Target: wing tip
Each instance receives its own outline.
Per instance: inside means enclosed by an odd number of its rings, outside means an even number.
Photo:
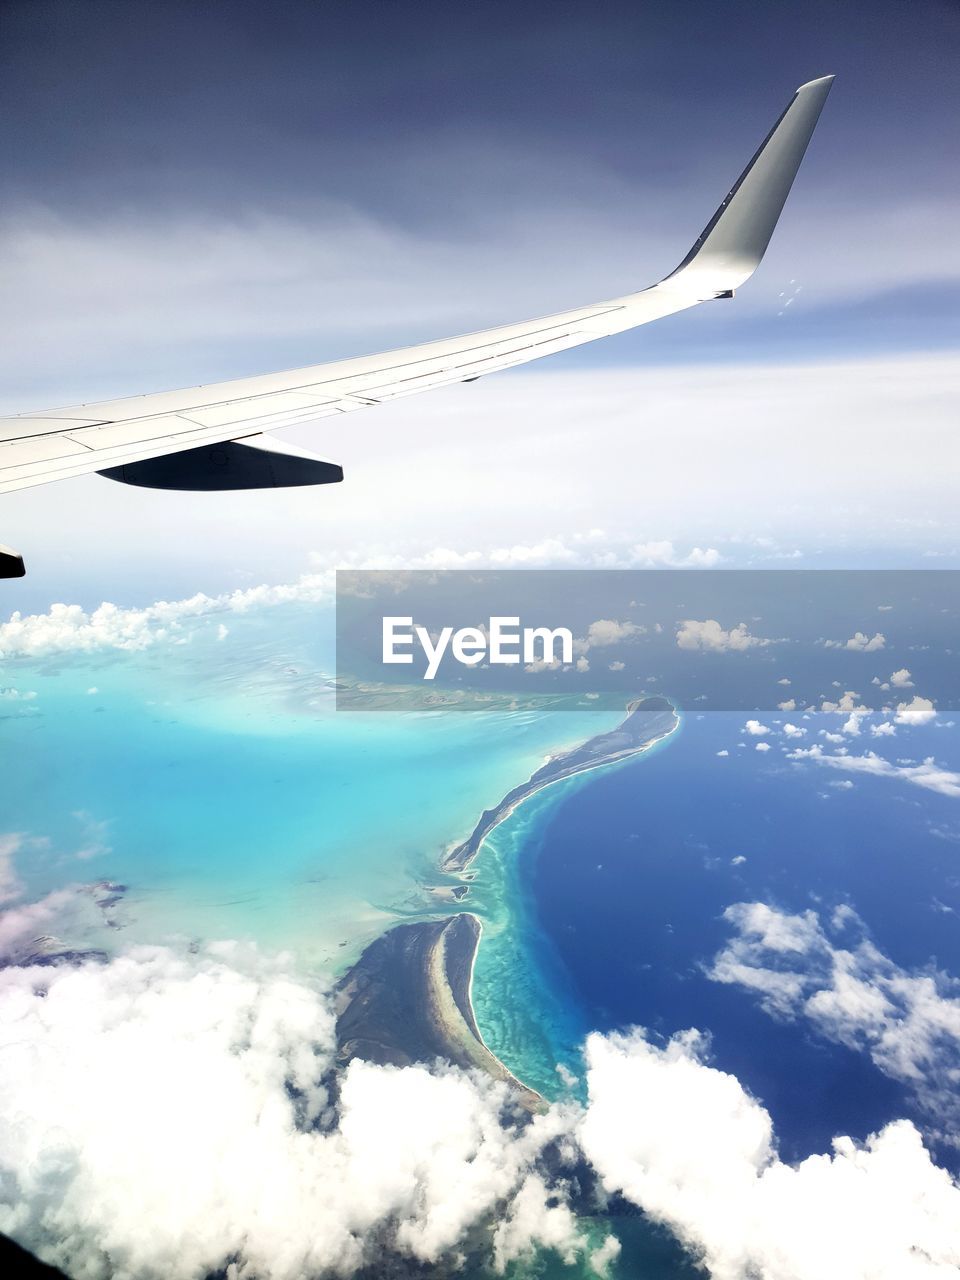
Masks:
[[[703,268],[712,267],[709,280],[704,284],[705,272],[701,272],[701,287],[704,297],[727,297],[753,274],[762,259],[836,76],[831,74],[811,80],[800,86],[688,254],[667,279],[677,277],[701,259]],[[753,192],[747,195],[745,185],[750,178],[755,179]]]
[[[831,74],[815,78],[799,86],[795,93],[795,97],[808,91],[821,90],[825,95],[829,90],[836,78],[835,74]]]

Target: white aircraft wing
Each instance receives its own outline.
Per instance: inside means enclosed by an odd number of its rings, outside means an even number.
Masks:
[[[340,467],[264,434],[273,429],[343,413],[456,382],[464,382],[632,328],[709,300],[728,297],[753,274],[766,248],[832,84],[832,75],[804,84],[797,92],[680,266],[658,284],[639,292],[533,320],[369,356],[197,387],[0,418],[0,493],[95,471],[124,482],[162,488],[195,489],[250,488],[323,483],[343,479]],[[18,554],[0,547],[0,576],[20,576],[24,568]]]

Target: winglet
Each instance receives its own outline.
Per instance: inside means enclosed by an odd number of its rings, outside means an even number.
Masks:
[[[727,295],[751,276],[762,259],[813,132],[834,79],[833,75],[819,78],[801,86],[683,261],[666,280],[675,281],[682,275],[684,284],[695,283],[700,298]]]

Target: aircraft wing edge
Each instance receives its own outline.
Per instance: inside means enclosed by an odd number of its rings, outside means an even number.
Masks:
[[[217,488],[210,447],[265,438],[264,431],[342,413],[433,388],[467,381],[626,330],[715,298],[730,297],[753,273],[764,255],[835,77],[825,76],[800,87],[682,262],[659,283],[642,291],[553,315],[370,356],[171,392],[43,411],[0,419],[0,493],[96,471],[128,483],[152,483],[151,476],[164,478],[160,487]],[[268,447],[224,451],[234,459],[230,488],[261,486],[237,482],[238,475],[272,484],[325,483],[342,477],[336,465],[273,442]],[[152,469],[138,464],[177,454],[182,462]],[[17,553],[0,547],[0,577],[7,563],[16,570]],[[190,475],[191,460],[199,470]]]

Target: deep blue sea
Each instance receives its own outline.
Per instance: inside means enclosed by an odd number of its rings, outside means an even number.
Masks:
[[[31,898],[63,885],[108,878],[129,886],[124,906],[114,923],[64,940],[120,948],[129,942],[230,936],[289,950],[311,971],[340,972],[369,940],[398,921],[462,909],[431,890],[453,886],[437,869],[442,851],[466,836],[479,816],[553,753],[615,726],[623,711],[618,703],[552,710],[507,701],[485,712],[337,713],[313,610],[278,610],[231,619],[228,634],[203,632],[181,646],[117,655],[80,655],[10,664],[4,678],[21,696],[8,701],[2,724],[5,772],[0,830],[25,835],[16,871]],[[896,778],[847,773],[790,758],[776,718],[766,754],[743,731],[744,713],[685,714],[680,730],[642,756],[565,781],[532,797],[498,827],[473,864],[467,906],[484,922],[473,990],[478,1022],[488,1044],[520,1077],[552,1098],[567,1091],[556,1064],[583,1076],[579,1049],[587,1032],[640,1026],[663,1038],[692,1026],[710,1035],[713,1063],[734,1074],[770,1110],[785,1160],[827,1151],[838,1133],[862,1139],[896,1117],[912,1117],[929,1136],[930,1119],[909,1089],[881,1072],[865,1051],[829,1042],[806,1022],[772,1018],[749,991],[709,979],[708,966],[735,935],[723,912],[733,904],[757,901],[791,912],[853,908],[877,947],[902,969],[960,972],[960,801]],[[625,1252],[611,1274],[620,1278],[694,1275],[669,1237],[633,1216],[614,1223]],[[951,769],[960,765],[956,729],[939,724],[899,729],[892,739],[848,738],[851,755],[875,749],[889,760],[934,758]],[[811,715],[803,745],[839,722]],[[931,1141],[940,1160],[956,1168],[957,1152]],[[569,1274],[545,1259],[541,1275]]]
[[[843,1133],[862,1138],[898,1115],[924,1122],[909,1091],[880,1072],[864,1052],[830,1043],[802,1022],[776,1020],[761,1009],[754,994],[708,979],[705,969],[735,931],[721,915],[733,902],[760,901],[794,913],[811,908],[825,915],[842,903],[856,909],[877,946],[906,970],[934,965],[954,975],[960,973],[960,845],[957,841],[958,801],[891,778],[841,774],[812,764],[787,762],[782,754],[759,755],[751,742],[741,749],[743,715],[713,713],[686,719],[680,731],[654,753],[601,772],[559,797],[530,829],[518,861],[518,878],[527,906],[532,961],[566,1013],[566,1034],[641,1025],[665,1036],[691,1026],[711,1033],[714,1064],[735,1074],[770,1110],[786,1160],[829,1149],[831,1137]],[[941,761],[956,742],[952,729],[909,729],[897,748],[915,759],[935,751]],[[829,785],[848,775],[855,784],[846,790]]]

